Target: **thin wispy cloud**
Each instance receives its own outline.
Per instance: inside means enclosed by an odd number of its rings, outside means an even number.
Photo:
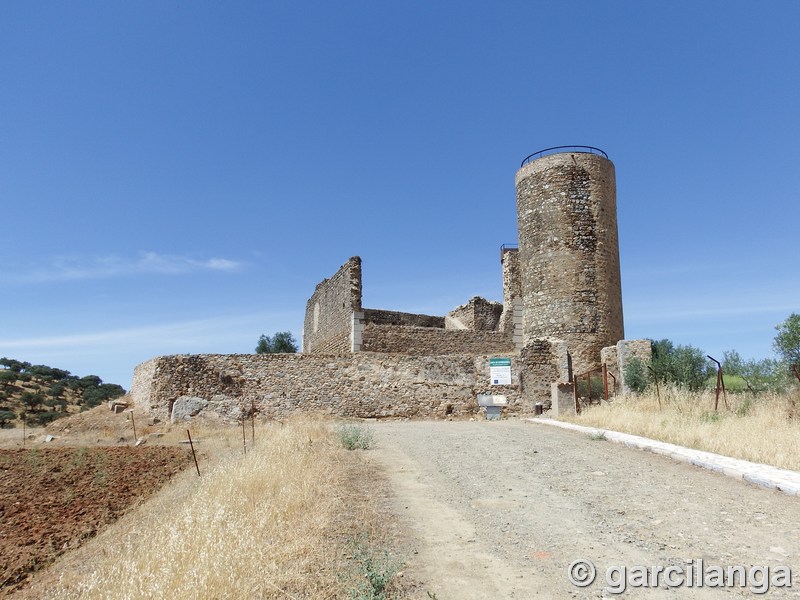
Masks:
[[[179,354],[254,352],[258,334],[290,329],[303,321],[303,310],[285,311],[278,310],[219,316],[190,320],[122,327],[99,328],[93,331],[60,331],[52,335],[4,335],[0,330],[0,356],[7,356],[37,364],[55,365],[81,375],[92,373],[99,375],[105,380],[127,385],[136,365],[155,356]],[[295,336],[300,337],[299,327]]]
[[[655,307],[637,306],[625,308],[625,322],[649,323],[690,320],[695,319],[732,317],[744,317],[753,315],[776,314],[787,314],[798,309],[796,305],[784,304],[786,305],[763,305],[708,307],[689,308],[674,310]]]
[[[298,317],[293,313],[269,312],[230,316],[215,317],[196,320],[135,327],[113,329],[84,333],[49,336],[0,339],[0,353],[39,348],[55,349],[60,348],[101,348],[107,345],[131,347],[141,345],[161,345],[171,347],[176,344],[215,343],[226,336],[236,337],[246,333],[256,338],[264,324]]]
[[[0,280],[10,283],[45,283],[154,274],[183,274],[202,271],[231,272],[242,270],[245,266],[244,262],[218,257],[200,259],[188,256],[161,254],[154,252],[144,252],[136,257],[122,257],[113,255],[97,257],[80,257],[68,256],[56,257],[44,265],[35,265],[22,272],[13,272],[0,274]]]

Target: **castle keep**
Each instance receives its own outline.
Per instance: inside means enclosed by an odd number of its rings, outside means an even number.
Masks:
[[[366,308],[362,306],[361,258],[352,256],[331,277],[318,284],[306,306],[301,355],[205,355],[160,357],[137,366],[131,391],[135,402],[164,418],[210,412],[231,418],[254,408],[267,415],[279,415],[302,409],[353,417],[431,417],[477,413],[477,395],[504,395],[508,401],[507,412],[532,413],[535,403],[552,404],[555,411],[568,407],[573,375],[606,365],[623,388],[624,362],[634,355],[646,357],[649,341],[624,341],[616,208],[615,166],[602,151],[587,147],[559,147],[528,156],[516,174],[519,247],[501,248],[503,304],[475,297],[442,317]],[[489,364],[501,357],[511,365],[511,382],[489,382]]]

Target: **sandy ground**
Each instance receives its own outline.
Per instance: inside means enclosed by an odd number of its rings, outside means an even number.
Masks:
[[[406,576],[422,583],[413,598],[460,599],[593,598],[614,597],[605,581],[608,567],[625,567],[629,576],[637,566],[678,566],[688,570],[687,561],[703,561],[703,567],[755,566],[791,567],[793,588],[771,588],[766,597],[800,597],[800,503],[797,498],[756,487],[682,463],[571,432],[516,421],[476,422],[390,422],[373,424],[377,447],[368,453],[388,476],[392,493],[388,499],[399,518],[397,526],[406,541]],[[665,587],[656,588],[627,588],[624,598],[687,598],[754,597],[749,588]],[[583,589],[570,584],[567,567],[578,558],[592,560],[598,572],[594,584]],[[610,587],[619,590],[616,570]]]

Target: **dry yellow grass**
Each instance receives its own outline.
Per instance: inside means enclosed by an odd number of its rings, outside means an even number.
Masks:
[[[352,561],[353,540],[372,535],[377,520],[373,499],[363,496],[364,486],[353,485],[353,478],[365,461],[360,455],[343,449],[332,425],[320,420],[299,419],[256,429],[256,446],[242,455],[240,429],[232,428],[193,433],[202,449],[201,478],[191,470],[95,541],[101,544],[90,567],[63,575],[59,584],[49,588],[44,596],[55,598],[343,598],[359,583],[358,565]]]
[[[618,398],[609,403],[585,408],[579,416],[563,419],[579,424],[638,435],[684,446],[788,469],[800,471],[800,393],[796,390],[783,394],[769,393],[728,395],[730,409],[725,408],[721,396],[719,401],[720,411],[714,412],[714,392],[695,393],[673,388],[661,390],[661,409],[655,393]]]

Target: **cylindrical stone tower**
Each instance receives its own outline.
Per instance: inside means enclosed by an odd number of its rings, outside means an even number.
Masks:
[[[521,284],[524,310],[523,323],[524,343],[536,338],[554,337],[566,340],[576,374],[599,366],[601,349],[624,338],[616,209],[615,167],[602,150],[586,147],[560,147],[537,153],[527,158],[516,174]]]

